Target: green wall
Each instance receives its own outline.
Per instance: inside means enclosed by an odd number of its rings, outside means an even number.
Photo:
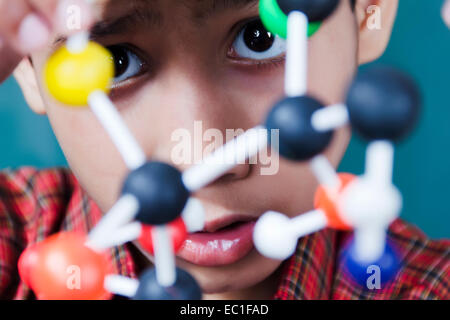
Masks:
[[[403,218],[419,226],[430,236],[435,238],[450,237],[450,211],[445,200],[450,198],[450,98],[447,94],[450,90],[450,33],[440,19],[441,0],[424,1],[420,0],[400,0],[400,10],[391,42],[385,55],[380,59],[381,63],[397,66],[407,71],[416,78],[422,89],[424,100],[424,105],[420,124],[410,139],[400,144],[396,152],[395,181],[403,193],[405,202]],[[33,114],[26,105],[14,79],[10,79],[0,86],[0,146],[2,153],[0,160],[0,168],[34,165],[40,168],[67,164],[52,132],[46,117]],[[340,169],[357,173],[363,173],[365,144],[356,137],[352,141]]]

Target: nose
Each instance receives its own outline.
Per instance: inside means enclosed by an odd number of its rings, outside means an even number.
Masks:
[[[238,164],[233,168],[226,173],[215,182],[217,184],[224,183],[224,184],[232,182],[238,180],[244,179],[250,175],[251,170],[252,166],[249,164]]]
[[[178,68],[176,72],[166,74],[168,78],[167,84],[164,89],[166,93],[167,105],[178,106],[182,106],[181,116],[172,117],[172,120],[176,120],[176,127],[188,128],[195,141],[192,141],[192,148],[197,145],[201,145],[204,148],[208,142],[198,140],[206,139],[212,141],[205,137],[206,130],[213,130],[214,136],[219,133],[221,134],[223,143],[230,142],[232,137],[242,133],[245,129],[253,127],[257,124],[252,123],[252,116],[247,105],[229,93],[229,91],[220,84],[213,81],[199,71],[190,73],[184,72],[184,68]],[[223,183],[228,183],[246,178],[250,175],[252,166],[247,160],[245,163],[240,162],[215,181],[214,184]],[[201,152],[203,160],[214,151],[204,149]],[[188,169],[191,165],[182,165],[182,170]],[[196,132],[197,128],[201,128],[202,133]],[[215,150],[221,146],[215,144]],[[200,120],[201,124],[197,126],[195,123],[199,122]],[[196,150],[192,150],[193,155],[196,154]],[[176,89],[177,95],[172,93]],[[228,130],[232,130],[232,136]],[[209,154],[204,153],[203,151],[209,152]]]
[[[242,179],[246,178],[250,174],[252,166],[248,164],[240,164],[235,167],[231,170],[226,175],[222,177],[224,181],[230,181]]]

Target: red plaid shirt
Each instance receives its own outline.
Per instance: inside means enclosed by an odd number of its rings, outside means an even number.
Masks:
[[[404,267],[393,282],[381,289],[373,290],[356,286],[348,279],[338,258],[344,242],[348,239],[349,233],[338,232],[328,229],[303,238],[299,241],[296,254],[284,263],[280,283],[273,299],[449,299],[450,275],[450,240],[430,241],[421,231],[397,219],[389,229],[389,238],[400,250]],[[34,295],[18,276],[17,262],[21,253],[26,247],[60,231],[77,231],[88,232],[98,222],[102,215],[99,209],[83,190],[69,169],[55,169],[38,171],[32,168],[23,168],[17,171],[7,170],[0,172],[0,299],[33,299]],[[114,271],[118,274],[135,278],[137,274],[136,267],[129,247],[126,245],[110,249]]]

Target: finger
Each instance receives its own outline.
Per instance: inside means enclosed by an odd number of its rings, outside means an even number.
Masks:
[[[442,17],[443,15],[444,20],[449,28],[450,28],[450,0],[447,0],[444,5],[442,12]]]
[[[34,12],[31,6],[26,2],[22,0],[17,0],[13,1],[7,0],[0,0],[0,11],[2,15],[2,19],[0,19],[0,32],[5,42],[23,55],[27,54],[42,47],[48,42],[50,35],[50,29],[45,20],[38,13]]]
[[[8,78],[13,71],[21,60],[23,58],[16,51],[9,46],[7,46],[5,42],[2,40],[0,40],[0,54],[1,58],[0,69],[0,83],[1,83]]]

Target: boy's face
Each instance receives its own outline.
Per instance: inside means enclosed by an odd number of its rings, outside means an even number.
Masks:
[[[171,153],[174,143],[170,138],[175,129],[184,128],[193,131],[194,121],[202,121],[203,129],[216,128],[225,133],[226,129],[248,129],[261,123],[272,106],[283,94],[284,54],[280,40],[266,39],[262,44],[267,50],[261,53],[250,38],[241,32],[245,28],[261,29],[254,21],[258,16],[258,1],[211,1],[169,0],[159,1],[101,0],[98,5],[104,22],[98,26],[95,40],[112,49],[117,61],[122,62],[111,96],[127,124],[149,158],[171,163]],[[222,221],[233,222],[255,220],[267,210],[276,210],[293,217],[312,208],[312,199],[317,184],[306,163],[293,163],[281,159],[278,174],[266,176],[261,175],[258,165],[240,165],[224,177],[194,195],[206,208],[207,231],[213,240],[222,236],[215,230]],[[47,93],[41,79],[43,66],[54,48],[31,56],[46,110],[56,135],[72,169],[82,185],[103,211],[107,211],[117,200],[127,170],[118,152],[90,109],[68,108],[54,101]],[[344,92],[358,65],[358,26],[348,1],[342,1],[337,11],[309,41],[309,93],[328,104],[342,101]],[[280,263],[263,257],[253,248],[246,248],[240,232],[233,243],[242,246],[229,252],[219,243],[219,247],[205,254],[215,243],[194,243],[180,252],[178,263],[196,277],[207,294],[237,290],[255,285],[265,279],[276,270]],[[326,153],[333,164],[337,165],[343,155],[349,139],[349,130],[343,129],[337,133]],[[190,165],[177,166],[182,170]]]

